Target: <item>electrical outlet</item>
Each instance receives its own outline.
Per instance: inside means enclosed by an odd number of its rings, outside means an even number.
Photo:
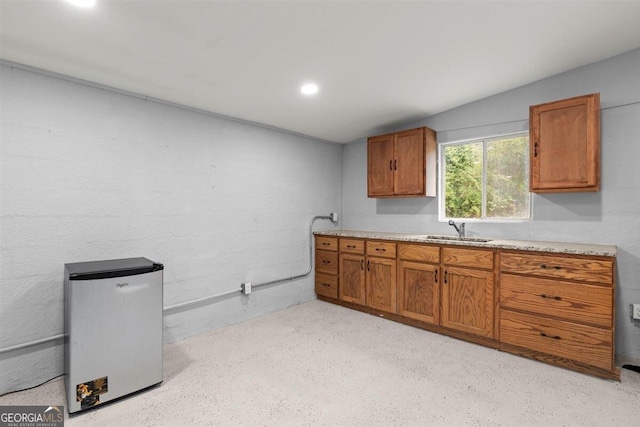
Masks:
[[[635,319],[640,320],[640,304],[633,304],[633,316],[632,314],[633,319]]]
[[[333,222],[337,222],[338,220],[338,214],[337,212],[333,212],[328,216],[330,216],[330,220]]]
[[[249,295],[251,292],[251,282],[246,282],[241,284],[241,290],[244,295]]]

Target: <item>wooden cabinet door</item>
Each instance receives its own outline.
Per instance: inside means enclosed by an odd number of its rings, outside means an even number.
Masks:
[[[403,132],[397,134],[396,141],[394,162],[395,176],[394,185],[396,195],[425,195],[425,142],[424,127]]]
[[[538,105],[530,107],[530,191],[542,193],[551,192],[586,191],[599,191],[600,147],[600,110],[599,93]]]
[[[339,299],[358,304],[365,305],[366,300],[365,293],[365,274],[364,267],[365,257],[362,255],[346,254],[341,253],[339,259],[340,265],[339,295]]]
[[[394,313],[396,312],[396,263],[395,259],[371,257],[367,258],[366,276],[367,306],[377,309]]]
[[[440,299],[439,276],[439,269],[438,265],[429,264],[404,261],[399,261],[398,265],[397,294],[397,310],[400,315],[434,324],[439,324],[439,303]]]
[[[493,271],[484,271],[455,267],[444,266],[442,282],[442,302],[441,325],[469,333],[493,338],[493,324],[494,314],[493,303],[494,275]]]
[[[372,137],[368,139],[368,197],[389,196],[394,194],[394,169],[397,168],[397,163],[394,158],[394,135],[383,135],[376,137]]]

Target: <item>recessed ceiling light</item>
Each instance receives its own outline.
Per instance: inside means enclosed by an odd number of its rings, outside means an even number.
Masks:
[[[67,0],[68,2],[73,4],[79,7],[87,8],[95,6],[96,2],[96,0]]]
[[[312,83],[306,83],[308,84],[304,84],[301,88],[301,92],[306,95],[312,95],[317,93],[318,91],[318,87],[316,84]]]

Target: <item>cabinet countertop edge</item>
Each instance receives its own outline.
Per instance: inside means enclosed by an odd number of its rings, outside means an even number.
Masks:
[[[404,242],[422,243],[495,249],[526,251],[592,256],[617,257],[617,249],[616,245],[602,244],[558,242],[519,240],[497,239],[485,238],[489,240],[485,242],[462,240],[435,239],[427,237],[436,234],[415,234],[371,231],[349,230],[333,230],[331,231],[316,231],[313,235],[325,236],[385,240]],[[452,238],[453,236],[445,236]]]

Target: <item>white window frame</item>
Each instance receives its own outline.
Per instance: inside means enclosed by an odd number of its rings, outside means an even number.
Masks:
[[[510,137],[523,136],[529,136],[529,131],[519,131],[510,133],[487,136],[487,137],[460,140],[443,143],[438,144],[438,192],[439,196],[438,211],[439,222],[448,222],[449,220],[460,221],[467,223],[522,223],[531,221],[533,214],[533,200],[532,193],[529,192],[529,213],[528,218],[488,218],[484,216],[486,213],[486,160],[487,142]],[[448,146],[475,143],[482,142],[483,155],[482,188],[483,186],[482,209],[483,216],[480,218],[465,218],[447,217],[445,214],[446,210],[445,205],[445,192],[444,179],[445,173],[444,148]]]

